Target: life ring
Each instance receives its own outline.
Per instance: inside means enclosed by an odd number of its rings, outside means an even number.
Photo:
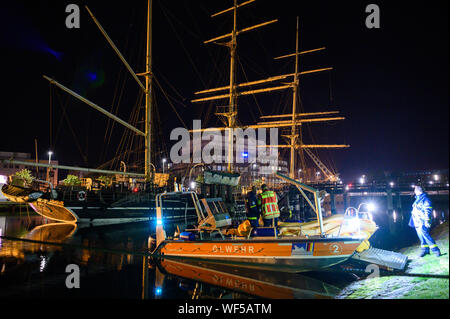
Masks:
[[[85,201],[86,199],[86,197],[87,195],[85,191],[79,191],[77,197],[79,201]]]

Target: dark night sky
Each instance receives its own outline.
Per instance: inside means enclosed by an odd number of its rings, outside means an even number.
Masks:
[[[347,119],[343,122],[311,125],[314,141],[307,134],[304,141],[331,144],[351,144],[350,149],[318,153],[328,163],[330,157],[345,179],[382,170],[412,170],[448,168],[448,41],[448,1],[431,1],[422,6],[406,1],[258,1],[239,11],[238,29],[276,18],[280,22],[240,36],[238,42],[238,54],[248,80],[255,80],[292,71],[292,60],[274,61],[273,57],[290,53],[295,49],[295,17],[300,16],[301,30],[300,49],[304,50],[327,46],[327,51],[302,58],[302,70],[333,66],[334,72],[309,76],[302,79],[301,92],[303,111],[310,112],[338,109]],[[50,145],[49,113],[50,105],[49,83],[42,78],[43,73],[50,76],[106,109],[110,109],[118,80],[127,79],[118,115],[127,121],[138,94],[138,87],[95,26],[82,5],[87,4],[137,73],[144,70],[144,43],[146,1],[25,1],[0,4],[0,31],[2,59],[1,151],[10,151],[34,153],[34,138],[38,139],[40,157],[45,158]],[[190,104],[195,91],[227,84],[228,62],[226,48],[213,45],[203,45],[202,41],[230,32],[231,14],[211,19],[209,15],[229,7],[232,1],[162,1],[154,0],[154,71],[186,124],[191,127],[192,120],[206,115],[209,104]],[[119,141],[125,129],[116,125],[110,145],[103,142],[107,121],[104,116],[53,88],[53,146],[56,159],[67,165],[85,165],[66,122],[56,134],[62,114],[58,96],[67,104],[67,112],[90,166],[97,166],[114,155],[114,144]],[[157,125],[166,138],[156,143],[170,147],[168,135],[172,128],[182,126],[160,91],[155,90],[160,117]],[[257,101],[264,114],[279,112],[290,102],[289,92],[257,95]],[[241,123],[250,124],[259,113],[253,97],[239,99]],[[365,7],[372,2],[378,4],[381,10],[381,29],[366,29],[365,24]],[[71,3],[79,4],[81,11],[81,29],[66,29],[64,22],[66,17],[65,6]],[[239,65],[238,81],[246,81]],[[209,125],[219,125],[211,115]]]

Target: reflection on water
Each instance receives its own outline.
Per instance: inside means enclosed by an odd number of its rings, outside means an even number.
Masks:
[[[165,286],[169,286],[173,280],[179,287],[187,292],[192,299],[207,298],[234,298],[257,297],[268,299],[292,299],[333,298],[341,289],[310,277],[298,274],[292,274],[277,272],[246,269],[234,266],[215,264],[202,261],[182,261],[171,259],[158,259],[156,263],[156,277],[154,290],[157,295],[164,296]]]
[[[386,211],[379,211],[374,214],[374,220],[379,228],[370,239],[372,245],[378,248],[396,251],[400,249],[417,243],[418,241],[417,235],[415,229],[408,226],[410,215],[410,210],[408,206],[402,210],[395,210],[390,213]],[[438,203],[432,213],[432,228],[447,221],[449,212],[448,205],[448,201],[445,203]]]
[[[25,238],[36,241],[43,241],[56,243],[63,242],[67,238],[72,236],[75,232],[77,228],[77,224],[63,223],[48,223],[50,224],[45,224],[34,227],[31,231],[26,234]]]
[[[86,298],[205,298],[331,298],[340,290],[331,284],[303,275],[248,270],[224,265],[214,265],[204,262],[195,262],[185,263],[170,259],[155,260],[146,256],[149,236],[153,233],[152,226],[147,222],[131,224],[94,227],[82,227],[70,224],[58,223],[49,223],[41,217],[29,217],[0,216],[0,235],[6,236],[0,240],[0,297],[21,298],[71,297]],[[80,266],[80,289],[69,289],[64,285],[68,274],[64,271],[69,263]],[[12,237],[23,239],[13,241]]]

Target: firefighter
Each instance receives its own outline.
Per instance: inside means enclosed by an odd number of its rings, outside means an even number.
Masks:
[[[247,218],[250,222],[252,227],[257,227],[259,226],[259,222],[260,210],[257,204],[257,190],[255,186],[252,186],[252,190],[247,193],[246,198]]]
[[[278,206],[277,196],[275,192],[268,190],[267,185],[263,184],[261,187],[262,193],[258,197],[258,206],[260,207],[263,219],[264,226],[269,227],[274,226],[275,228],[278,224],[278,220],[280,213]]]
[[[442,254],[441,253],[438,247],[433,239],[430,235],[429,231],[431,226],[431,213],[432,209],[431,202],[427,195],[423,190],[421,186],[415,186],[414,190],[416,198],[412,206],[411,219],[410,217],[409,226],[415,228],[421,243],[421,251],[418,257],[423,257],[431,252],[438,257]]]

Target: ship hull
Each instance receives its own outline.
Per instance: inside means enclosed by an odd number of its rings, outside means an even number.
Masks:
[[[38,214],[53,221],[73,223],[108,224],[115,224],[139,222],[156,220],[155,195],[150,193],[139,193],[104,191],[86,191],[58,190],[58,200],[50,199],[48,194],[28,188],[19,187],[5,184],[0,191],[11,201],[22,203],[28,203],[33,210]],[[197,222],[197,215],[192,202],[188,202],[184,197],[181,196],[175,199],[166,201],[164,209],[164,220],[170,223],[173,221],[188,223]]]
[[[100,206],[73,206],[68,203],[67,205],[61,202],[51,200],[40,199],[29,204],[35,212],[47,218],[55,221],[75,223],[106,224],[116,224],[149,221],[156,220],[155,205],[154,201],[150,201],[137,206],[110,207]],[[197,216],[194,208],[181,206],[184,203],[172,203],[173,205],[165,208],[164,219],[166,222],[177,221],[183,221],[184,223],[197,222]]]
[[[235,265],[242,267],[257,269],[283,271],[293,273],[303,272],[324,269],[343,262],[350,258],[363,239],[345,238],[327,238],[307,239],[303,238],[279,239],[275,239],[258,240],[260,239],[238,240],[198,241],[163,241],[157,250],[157,254],[165,258],[206,260],[209,262]]]
[[[73,214],[77,216],[77,223],[111,224],[135,222],[156,220],[156,216],[155,201],[149,201],[148,205],[142,206],[111,207],[89,206],[84,207],[76,206],[69,206],[67,207]],[[165,208],[164,217],[165,221],[170,222],[172,221],[197,222],[197,216],[194,208],[186,208],[179,205],[172,205],[174,206]]]

